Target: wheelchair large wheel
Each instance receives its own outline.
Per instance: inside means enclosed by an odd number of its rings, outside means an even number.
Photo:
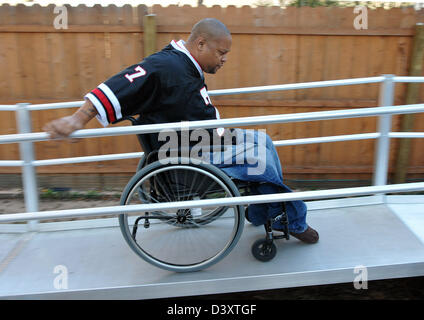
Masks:
[[[219,261],[229,253],[239,240],[244,226],[244,206],[224,206],[220,205],[210,206],[204,206],[200,203],[198,207],[159,210],[119,215],[119,221],[122,234],[132,250],[147,262],[164,269],[177,272],[197,271],[211,266]],[[187,159],[178,159],[171,160],[171,164],[163,164],[157,161],[141,169],[130,181],[126,187],[121,198],[121,205],[147,204],[232,197],[239,196],[237,188],[228,176],[218,168],[206,163],[192,163]]]
[[[146,161],[146,157],[145,154],[143,154],[140,159],[137,166],[136,172],[140,171],[145,165]]]
[[[193,218],[197,225],[198,224],[206,224],[212,221],[213,219],[218,217],[222,215],[227,209],[227,207],[217,207],[213,210],[209,210],[207,216],[203,215],[204,216],[196,216]],[[138,190],[138,196],[140,197],[141,203],[146,203],[150,202],[147,195],[150,193],[145,191],[141,189],[147,185],[143,184],[139,186],[140,190]],[[140,159],[137,168],[137,172],[147,165],[146,158],[144,154]],[[169,219],[168,223],[171,223],[175,225],[174,221],[170,220]],[[189,227],[186,224],[185,227]]]

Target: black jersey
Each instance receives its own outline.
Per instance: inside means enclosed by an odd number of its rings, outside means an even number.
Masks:
[[[212,104],[207,92],[207,87],[204,81],[204,76],[201,67],[185,47],[182,40],[177,42],[173,41],[162,50],[146,58],[140,63],[131,66],[110,78],[89,93],[84,97],[91,101],[98,111],[98,120],[105,126],[126,116],[140,115],[141,123],[146,124],[202,120],[219,119],[219,112]],[[223,129],[217,129],[220,136]]]

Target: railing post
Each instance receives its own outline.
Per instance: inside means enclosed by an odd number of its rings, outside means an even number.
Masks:
[[[27,212],[35,212],[39,211],[39,203],[36,173],[33,163],[35,157],[33,143],[31,142],[19,142],[20,156],[24,163],[22,169],[22,177],[24,196],[25,204]],[[19,133],[31,133],[32,131],[31,114],[27,107],[29,103],[21,103],[17,105],[16,120]],[[34,231],[37,229],[38,221],[28,221],[27,225],[29,231]]]
[[[417,23],[415,27],[415,34],[413,42],[414,42],[410,61],[409,76],[419,76],[422,74],[424,53],[424,23]],[[394,176],[394,183],[403,183],[407,180],[408,168],[410,163],[411,147],[411,139],[404,138],[399,140]],[[406,90],[406,104],[414,104],[419,102],[421,85],[420,83],[408,83]],[[413,131],[415,114],[405,114],[401,116],[400,131],[410,132]]]
[[[144,57],[146,57],[156,52],[156,40],[157,36],[156,21],[156,15],[154,14],[148,14],[143,17],[143,29],[144,35],[143,33],[144,41]]]
[[[386,185],[388,178],[390,143],[389,133],[391,130],[391,115],[382,115],[378,117],[378,125],[377,129],[380,135],[376,142],[375,155],[373,185],[377,186]],[[394,75],[383,75],[386,79],[381,83],[379,101],[379,106],[389,106],[393,105],[394,99],[394,83],[393,79]],[[383,194],[383,201],[385,198]]]

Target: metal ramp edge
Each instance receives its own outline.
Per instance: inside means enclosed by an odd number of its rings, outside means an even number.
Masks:
[[[158,269],[146,263],[133,254],[121,238],[118,228],[112,227],[32,233],[0,234],[0,299],[147,299],[271,289],[349,282],[353,282],[358,275],[356,267],[366,267],[367,280],[374,280],[418,276],[424,275],[424,240],[420,238],[421,230],[412,230],[399,212],[394,212],[388,204],[372,204],[323,209],[314,209],[310,213],[308,222],[320,232],[320,241],[314,245],[305,245],[293,238],[289,241],[281,240],[276,243],[278,248],[277,256],[271,262],[263,263],[255,260],[250,253],[250,247],[254,240],[263,236],[263,229],[247,225],[238,245],[224,260],[208,269],[196,273],[178,274]],[[58,275],[53,272],[56,265],[65,265],[68,271],[68,289],[54,289],[54,281]],[[412,201],[398,197],[392,202],[407,212],[414,206],[420,210],[422,197]]]

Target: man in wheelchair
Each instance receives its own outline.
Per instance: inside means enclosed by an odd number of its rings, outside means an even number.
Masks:
[[[227,55],[230,50],[232,41],[230,33],[224,24],[215,19],[207,18],[195,24],[187,41],[173,41],[163,49],[113,76],[86,95],[84,105],[72,115],[51,121],[43,128],[53,138],[66,138],[74,131],[83,128],[94,116],[105,126],[134,115],[139,115],[138,124],[146,124],[219,119],[219,112],[212,104],[208,95],[203,72],[214,74],[227,62]],[[212,136],[220,138],[220,144],[230,135],[233,142],[234,133],[243,139],[230,144],[231,154],[229,161],[210,162],[224,171],[228,176],[243,181],[259,182],[252,185],[250,189],[255,194],[268,194],[291,191],[283,182],[282,170],[279,158],[272,141],[268,135],[261,131],[236,129],[232,130],[220,128],[208,131]],[[278,217],[285,210],[288,222],[284,223],[283,219],[274,219],[271,226],[272,230],[287,231],[296,238],[306,243],[316,243],[319,237],[317,232],[306,223],[307,208],[303,201],[293,201],[284,203],[251,204],[246,212],[246,219],[255,225],[264,225],[271,218]],[[264,151],[256,155],[257,164],[252,165],[248,158],[244,163],[234,161],[237,155],[237,147],[241,141],[250,141],[253,149]],[[148,137],[156,150],[162,146],[158,134],[152,134]],[[259,172],[255,172],[255,168],[262,168]],[[216,155],[216,151],[210,154]]]

